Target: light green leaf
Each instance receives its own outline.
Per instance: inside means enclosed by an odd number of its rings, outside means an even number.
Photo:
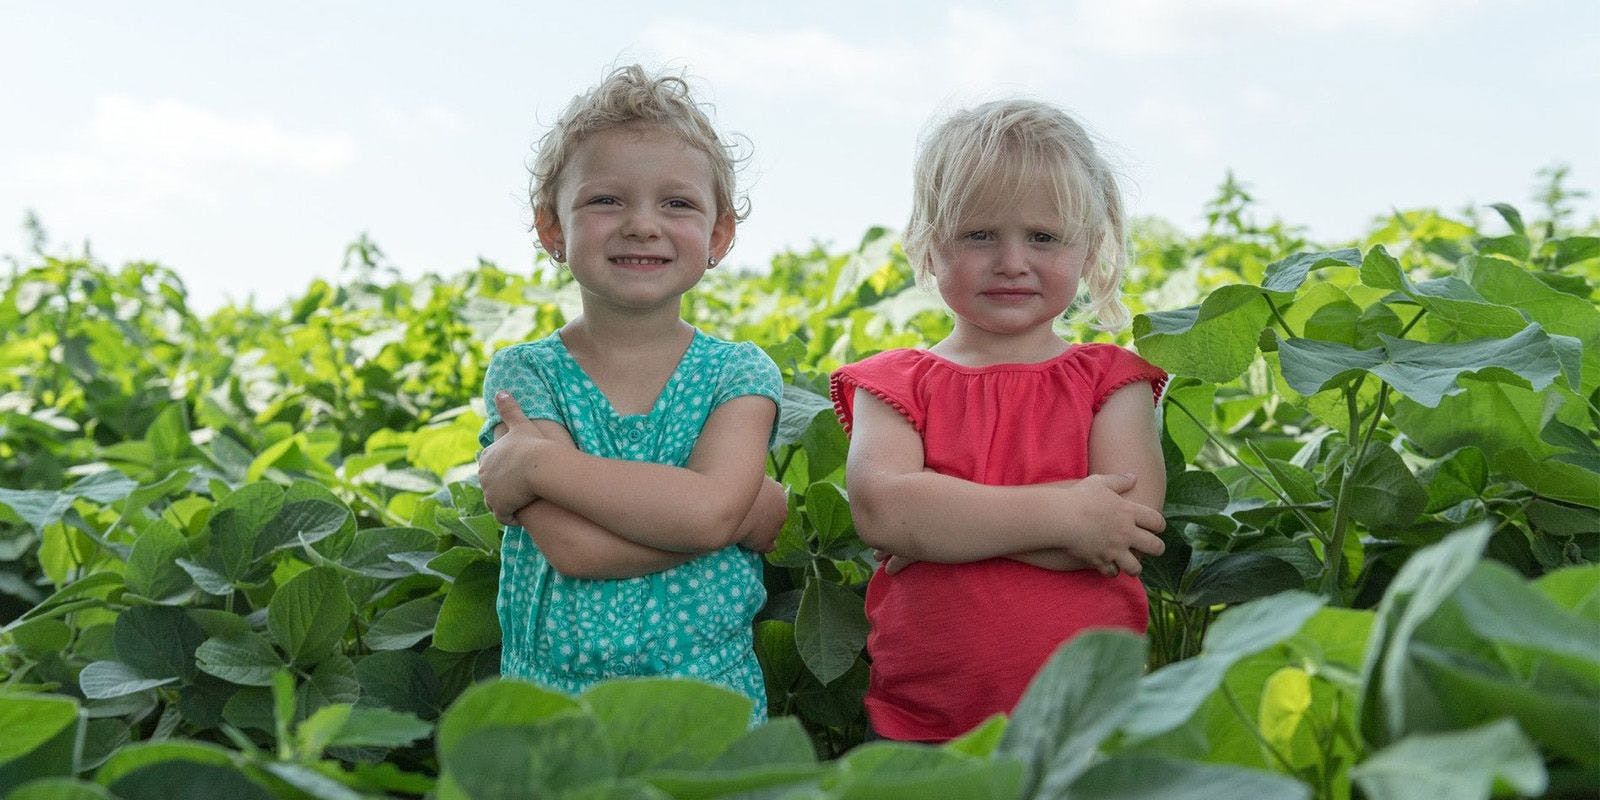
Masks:
[[[252,632],[226,637],[213,637],[201,644],[195,654],[197,667],[202,671],[235,684],[254,686],[271,686],[273,674],[285,666],[278,654],[267,641],[257,634]]]
[[[1145,640],[1122,631],[1092,630],[1080,634],[1058,649],[1029,685],[1004,732],[998,753],[1019,759],[1024,766],[1024,797],[1058,797],[1090,765],[1099,746],[1133,712],[1133,701],[1145,656]]]
[[[779,448],[798,443],[814,419],[823,412],[833,413],[832,403],[827,397],[785,382],[782,391],[782,399],[780,404],[776,438],[773,447]]]
[[[848,502],[836,485],[825,482],[816,482],[809,486],[805,494],[805,514],[816,532],[819,549],[826,550],[840,540],[854,528]]]
[[[1523,796],[1538,796],[1546,790],[1548,780],[1540,753],[1511,720],[1501,720],[1475,729],[1433,734],[1414,734],[1374,754],[1352,769],[1351,776],[1367,797],[1377,800],[1410,800],[1421,797],[1451,798],[1455,800],[1488,799],[1497,779],[1503,780]]]
[[[459,787],[470,800],[525,800],[537,797],[568,797],[568,793],[616,776],[611,755],[594,719],[586,716],[560,716],[522,727],[481,727],[466,733],[459,742],[441,751],[442,778]]]
[[[991,760],[972,759],[947,750],[896,742],[873,742],[853,750],[839,761],[834,795],[844,800],[1011,800],[1019,796],[1024,766],[1011,758],[1002,757]]]
[[[1260,332],[1270,319],[1270,311],[1260,289],[1244,285],[1224,286],[1211,293],[1201,305],[1178,310],[1140,314],[1135,318],[1133,330],[1138,351],[1146,359],[1170,373],[1195,377],[1217,383],[1230,381],[1242,373],[1255,358]]]
[[[86,698],[98,700],[114,698],[177,682],[179,677],[173,676],[148,678],[126,664],[116,661],[97,661],[89,664],[79,673],[79,685]]]
[[[1291,294],[1297,291],[1311,270],[1334,267],[1358,267],[1361,263],[1360,253],[1354,247],[1325,252],[1307,252],[1299,253],[1269,265],[1265,271],[1261,285],[1268,291]]]
[[[750,722],[752,701],[729,689],[699,681],[678,678],[612,679],[591,687],[579,698],[591,711],[613,753],[618,776],[632,776],[649,769],[703,767],[745,734]],[[684,731],[694,731],[694,736],[685,736]]]
[[[578,713],[582,708],[576,700],[563,694],[517,680],[500,680],[473,685],[462,694],[444,715],[439,725],[436,744],[441,763],[453,759],[458,745],[472,732],[487,728],[529,725],[557,716]],[[600,736],[596,727],[595,736]]]
[[[78,704],[69,697],[57,695],[24,695],[0,693],[0,730],[6,731],[6,736],[0,736],[0,764],[5,764],[31,752],[78,722],[79,718]]]
[[[6,800],[117,800],[105,787],[69,778],[58,777],[34,780],[20,786],[4,796]]]

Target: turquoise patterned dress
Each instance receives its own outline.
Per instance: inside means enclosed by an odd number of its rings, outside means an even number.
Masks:
[[[762,556],[732,545],[665,571],[619,581],[570,578],[555,571],[520,525],[505,528],[497,606],[502,633],[502,675],[529,679],[574,694],[604,679],[622,676],[684,676],[722,685],[748,696],[755,704],[753,721],[766,718],[765,684],[752,645],[752,620],[767,598],[762,580]],[[501,389],[509,391],[530,418],[552,419],[566,427],[580,451],[603,457],[685,466],[711,410],[733,398],[749,394],[781,399],[781,378],[775,364],[754,344],[725,342],[698,331],[649,413],[620,416],[572,357],[558,334],[498,351],[488,369],[483,388],[489,416],[479,439],[487,447],[500,420],[492,398]]]

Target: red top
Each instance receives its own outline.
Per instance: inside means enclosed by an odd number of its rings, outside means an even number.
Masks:
[[[1055,572],[1000,558],[964,564],[916,562],[892,577],[880,568],[869,581],[866,599],[872,672],[865,704],[876,733],[895,740],[943,741],[961,735],[995,713],[1011,711],[1035,674],[1060,644],[1088,628],[1117,627],[1143,633],[1147,624],[1147,600],[1140,580],[1123,574],[1111,579],[1093,571]],[[988,485],[1025,485],[1086,477],[1088,473],[1088,444],[1093,417],[1108,396],[1129,383],[1149,381],[1158,398],[1167,375],[1131,352],[1110,344],[1085,344],[1044,362],[967,367],[922,350],[889,350],[834,372],[829,391],[846,433],[851,429],[856,388],[865,389],[904,416],[922,436],[926,466],[939,473]]]

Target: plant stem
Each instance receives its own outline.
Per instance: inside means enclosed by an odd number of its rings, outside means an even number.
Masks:
[[[1199,427],[1209,440],[1276,497],[1296,515],[1312,534],[1322,541],[1327,542],[1327,535],[1300,508],[1291,508],[1295,505],[1292,499],[1287,496],[1273,483],[1250,466],[1231,448],[1211,431],[1209,427],[1179,401],[1169,395],[1165,402],[1175,406],[1186,415]]]
[[[1274,304],[1269,294],[1263,293],[1264,298],[1274,319],[1283,330],[1287,336],[1293,338],[1295,334]]]
[[[1266,752],[1270,754],[1283,770],[1290,775],[1295,775],[1296,771],[1288,759],[1261,734],[1257,722],[1249,717],[1231,690],[1224,681],[1221,686],[1224,697],[1244,727]]]
[[[1342,551],[1349,520],[1349,494],[1352,477],[1361,462],[1363,454],[1358,442],[1352,455],[1346,459],[1346,463],[1334,509],[1335,513],[1331,538],[1325,544],[1323,583],[1322,590],[1328,598],[1342,605],[1342,600],[1340,596],[1342,563]],[[1350,421],[1351,436],[1359,434],[1359,413],[1356,396],[1359,387],[1359,383],[1345,390],[1346,403]]]

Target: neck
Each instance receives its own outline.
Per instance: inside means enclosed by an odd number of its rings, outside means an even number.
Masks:
[[[931,351],[954,362],[968,366],[982,366],[1007,363],[1035,363],[1059,356],[1069,346],[1054,331],[1050,325],[1042,325],[1025,332],[1015,333],[996,333],[967,324],[958,317],[954,329],[949,336],[934,346]]]
[[[669,309],[670,313],[636,313],[586,307],[581,315],[570,322],[562,329],[563,337],[570,344],[579,344],[582,349],[595,352],[614,353],[680,347],[685,339],[693,335],[693,328],[680,317],[676,308]]]

